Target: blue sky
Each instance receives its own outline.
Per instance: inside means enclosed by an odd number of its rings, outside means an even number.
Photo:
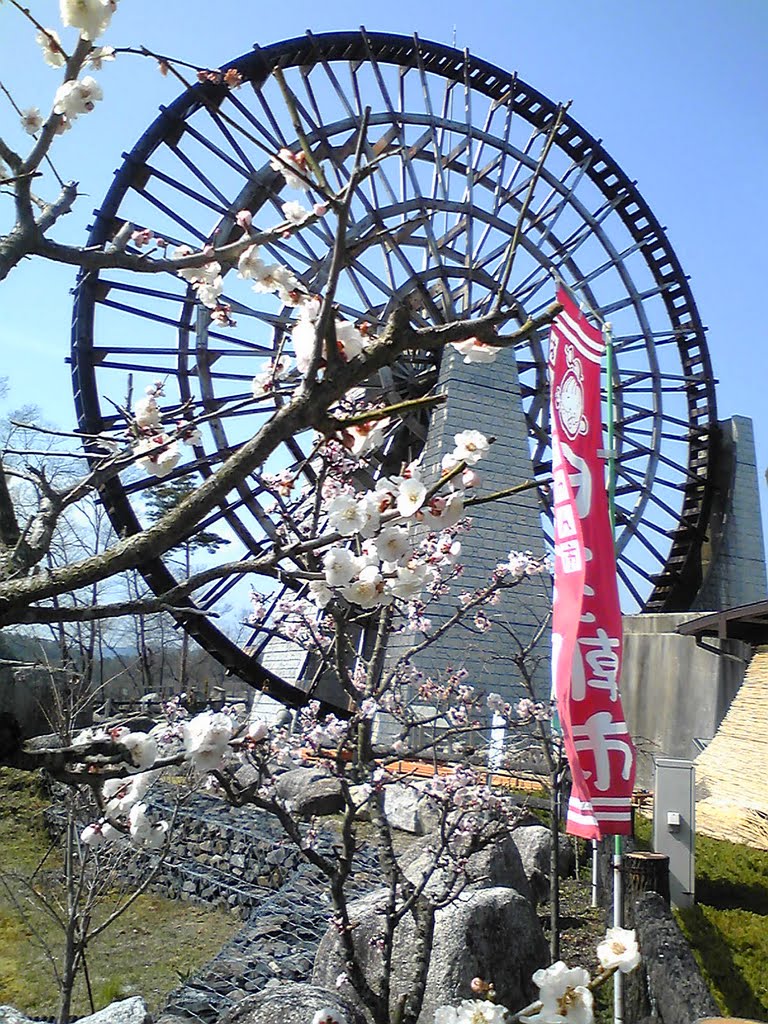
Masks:
[[[664,226],[687,274],[708,333],[721,417],[739,412],[754,419],[763,504],[768,505],[762,471],[768,463],[768,356],[761,323],[768,213],[765,186],[768,144],[765,56],[768,51],[768,5],[762,0],[622,0],[542,0],[538,3],[494,0],[428,2],[393,0],[373,8],[336,0],[311,5],[300,0],[287,4],[256,5],[242,0],[122,0],[105,43],[141,45],[212,67],[248,50],[253,40],[265,44],[304,33],[357,28],[411,34],[468,48],[474,54],[511,70],[553,99],[572,99],[571,115],[602,141],[637,185]],[[73,417],[66,364],[72,271],[31,261],[0,285],[0,374],[10,376],[12,405],[35,400],[58,425],[71,425]],[[91,210],[100,203],[116,166],[154,116],[157,106],[176,95],[176,84],[159,76],[151,63],[123,57],[99,74],[106,100],[61,141],[57,165],[64,177],[78,178],[86,195],[59,232],[70,241],[82,240]],[[58,75],[43,64],[28,25],[7,3],[0,6],[0,77],[22,107],[49,104]],[[31,7],[45,25],[56,26],[58,3],[42,0]],[[10,107],[0,105],[0,130],[21,145]],[[8,224],[0,202],[0,228]]]

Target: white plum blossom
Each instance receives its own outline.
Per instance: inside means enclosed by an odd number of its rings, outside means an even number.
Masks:
[[[200,302],[208,308],[214,309],[223,290],[223,280],[220,263],[216,261],[211,261],[199,267],[186,267],[177,271],[179,276],[191,283]],[[179,259],[193,254],[193,250],[186,246],[180,246],[174,250],[173,259]]]
[[[476,338],[472,337],[463,341],[450,343],[460,354],[464,356],[464,363],[490,363],[495,361],[500,349]]]
[[[486,704],[490,710],[496,713],[501,713],[505,706],[505,702],[500,694],[496,692],[490,692],[486,698]]]
[[[546,566],[545,562],[539,559],[535,559],[530,552],[519,552],[512,550],[509,555],[508,562],[499,564],[499,570],[510,575],[515,579],[520,579],[527,575],[537,574],[541,573],[545,570]]]
[[[280,264],[262,264],[261,268],[254,268],[252,289],[258,293],[276,293],[285,304],[295,305],[290,293],[295,291],[300,287],[300,283],[293,273],[286,267]]]
[[[563,961],[559,961],[545,969],[537,970],[533,975],[533,980],[540,990],[541,1009],[538,1013],[527,1017],[527,1021],[538,1024],[593,1024],[593,995],[588,987],[590,979],[589,974],[584,968],[569,969]]]
[[[142,770],[150,768],[156,759],[158,752],[157,743],[154,737],[142,732],[130,732],[119,737],[118,742],[127,748],[134,766]]]
[[[60,15],[64,25],[79,29],[82,38],[93,41],[107,29],[117,5],[117,0],[60,0]]]
[[[104,62],[110,62],[115,60],[116,54],[114,47],[110,46],[94,47],[87,57],[85,63],[96,70],[101,70]]]
[[[485,1000],[463,1000],[457,1007],[449,1006],[438,1007],[435,1011],[434,1020],[435,1024],[505,1024],[510,1019],[507,1010],[501,1005]]]
[[[379,530],[380,526],[380,512],[378,503],[375,497],[372,493],[367,493],[360,498],[358,503],[363,522],[359,532],[362,537],[368,539],[373,538]]]
[[[160,433],[149,438],[140,439],[133,450],[140,456],[136,460],[136,464],[151,476],[164,477],[175,467],[181,457],[181,452],[177,443],[171,440],[170,436],[164,433]]]
[[[344,427],[341,433],[341,440],[344,447],[356,457],[360,457],[374,448],[379,447],[384,441],[386,429],[391,421],[387,417],[377,421],[370,421]]]
[[[223,280],[220,263],[216,261],[212,261],[200,267],[180,269],[178,275],[191,283],[200,302],[208,308],[212,308],[216,306],[219,297],[223,290]],[[188,252],[181,252],[177,249],[175,255],[188,255]]]
[[[177,274],[184,279],[191,282],[199,278],[203,271],[201,267],[185,267],[177,271]],[[179,260],[194,255],[196,251],[186,245],[180,245],[173,250],[172,259]]]
[[[159,427],[161,423],[161,413],[156,398],[156,388],[153,386],[148,386],[144,397],[138,399],[134,407],[134,417],[137,424],[142,427]]]
[[[458,466],[460,461],[456,456],[454,452],[444,454],[441,461],[441,469],[444,474],[450,473],[453,470]]]
[[[61,40],[57,32],[52,29],[46,29],[37,32],[36,37],[36,42],[42,48],[44,61],[50,66],[55,68],[59,68],[64,66],[66,62],[64,51],[61,45]]]
[[[154,238],[154,232],[150,229],[144,228],[146,229],[136,229],[131,234],[131,240],[136,247],[143,248],[149,244]]]
[[[193,283],[193,287],[200,302],[208,308],[214,309],[217,306],[218,300],[223,291],[223,279],[220,275],[210,280],[197,280]]]
[[[410,601],[419,598],[428,578],[433,572],[427,565],[421,564],[397,567],[395,578],[387,582],[389,591],[396,597],[405,601]]]
[[[101,823],[94,823],[85,827],[80,834],[80,839],[82,843],[93,848],[103,845],[106,841],[102,828]]]
[[[253,590],[250,595],[250,600],[252,609],[248,617],[248,622],[252,624],[257,624],[263,621],[267,614],[267,609],[263,602],[261,595]]]
[[[133,806],[129,813],[129,827],[131,837],[135,843],[149,849],[160,849],[164,845],[169,826],[168,822],[164,821],[154,822],[148,817],[146,805],[142,802]]]
[[[260,256],[260,249],[258,245],[254,244],[248,248],[240,255],[238,263],[238,276],[244,279],[253,279],[260,276],[264,267],[264,262]]]
[[[26,110],[22,111],[20,119],[23,128],[29,135],[35,135],[40,129],[43,123],[43,119],[39,109],[36,107],[31,107]]]
[[[107,813],[116,816],[127,814],[133,806],[141,800],[160,773],[156,771],[146,771],[126,779],[109,779],[104,782],[102,789],[102,793]]]
[[[333,597],[333,593],[327,583],[321,580],[314,580],[309,583],[308,593],[309,599],[319,608],[324,608],[329,604]]]
[[[616,968],[622,973],[628,973],[634,970],[640,962],[641,957],[636,937],[635,931],[613,926],[607,930],[606,937],[597,947],[597,954],[601,967],[605,970]]]
[[[182,733],[186,755],[198,771],[211,771],[219,765],[227,749],[233,733],[233,725],[230,717],[222,713],[208,712],[201,713],[187,722],[182,723]]]
[[[336,337],[339,350],[345,361],[349,361],[362,353],[366,343],[364,336],[358,328],[350,322],[336,319],[335,323]]]
[[[360,562],[349,549],[336,545],[326,551],[323,561],[326,582],[329,587],[338,587],[348,585],[360,569]]]
[[[112,843],[123,837],[123,833],[108,820],[104,819],[99,823],[103,837],[107,843]]]
[[[455,446],[453,456],[457,462],[463,461],[470,465],[474,465],[488,452],[490,445],[489,439],[478,430],[467,430],[454,435]]]
[[[397,491],[396,506],[399,513],[405,518],[409,518],[415,515],[421,508],[426,498],[427,489],[423,482],[416,475],[402,481]]]
[[[291,335],[297,367],[303,376],[307,374],[314,351],[316,335],[316,325],[314,320],[303,313],[303,306],[300,311],[300,315],[291,331]]]
[[[330,529],[344,536],[353,536],[364,528],[368,519],[368,511],[366,505],[353,495],[347,494],[339,494],[327,505],[328,525]]]
[[[247,728],[246,735],[248,739],[254,742],[259,742],[267,737],[269,730],[268,726],[265,720],[256,715],[250,722]]]
[[[287,357],[282,357],[277,360],[267,360],[263,362],[264,369],[255,375],[252,382],[252,391],[254,399],[258,399],[273,392],[277,382],[289,373],[291,366],[291,360]]]
[[[341,591],[346,599],[362,608],[367,609],[382,605],[391,600],[391,596],[386,592],[383,578],[376,565],[368,565],[361,570],[358,578],[352,582]]]
[[[169,822],[161,820],[152,824],[149,829],[145,830],[142,835],[141,840],[142,845],[148,849],[157,850],[161,849],[165,844],[168,831],[170,827]]]
[[[313,214],[297,201],[293,200],[285,203],[281,207],[284,218],[288,223],[298,226],[302,224]]]
[[[53,111],[57,114],[63,115],[71,122],[81,114],[92,111],[96,102],[103,98],[103,92],[98,83],[89,75],[80,80],[65,82],[58,88],[54,97]]]
[[[345,1014],[335,1009],[327,1007],[323,1007],[315,1013],[310,1024],[347,1024],[347,1018]]]
[[[288,187],[306,191],[307,186],[297,174],[306,172],[306,155],[302,152],[295,154],[288,148],[283,148],[278,151],[277,156],[270,161],[270,168],[281,173]]]
[[[379,557],[385,562],[398,564],[408,557],[411,549],[408,531],[402,527],[390,526],[383,529],[376,539],[376,547]]]

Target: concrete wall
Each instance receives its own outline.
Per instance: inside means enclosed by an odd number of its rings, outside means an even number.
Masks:
[[[638,786],[651,787],[653,783],[653,756],[665,756],[693,759],[700,750],[694,743],[695,737],[707,741],[713,737],[743,679],[753,649],[738,641],[705,641],[713,650],[698,646],[694,637],[683,637],[674,631],[679,624],[699,616],[699,612],[628,616],[624,618],[624,662],[621,685],[622,700],[628,724],[638,749]]]
[[[760,497],[752,420],[746,417],[736,416],[720,423],[722,455],[719,461],[715,501],[708,540],[701,554],[705,573],[702,585],[692,606],[697,609],[725,609],[766,599],[767,593],[765,554],[760,507]]]

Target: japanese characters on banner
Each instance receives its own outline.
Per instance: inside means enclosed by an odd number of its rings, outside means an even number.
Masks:
[[[622,657],[622,625],[618,593],[613,536],[609,518],[602,447],[600,371],[603,348],[602,335],[586,321],[567,293],[560,289],[557,298],[564,308],[551,327],[549,354],[551,394],[555,563],[552,651],[553,689],[573,782],[568,811],[567,832],[588,838],[631,833],[630,803],[635,773],[635,752],[624,717],[618,687]]]

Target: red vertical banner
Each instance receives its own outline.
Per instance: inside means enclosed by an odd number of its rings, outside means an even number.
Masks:
[[[635,752],[624,717],[618,688],[622,659],[622,622],[619,602],[613,535],[609,517],[602,446],[600,371],[604,346],[601,333],[589,324],[563,289],[556,296],[564,308],[552,325],[549,348],[555,556],[552,649],[553,690],[573,782],[567,821],[567,832],[588,838],[631,833],[631,801],[635,772]]]

